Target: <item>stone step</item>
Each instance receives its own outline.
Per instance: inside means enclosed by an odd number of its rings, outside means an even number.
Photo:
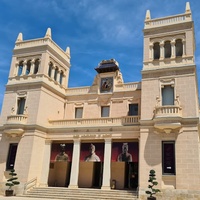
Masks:
[[[72,189],[56,187],[38,187],[26,192],[28,193],[22,196],[25,197],[39,198],[56,199],[61,199],[80,200],[78,199],[85,200],[112,200],[134,200],[138,199],[136,193],[136,191],[126,190],[110,190],[92,189],[80,188],[76,189]]]

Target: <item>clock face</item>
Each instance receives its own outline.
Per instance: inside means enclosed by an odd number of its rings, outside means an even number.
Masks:
[[[100,90],[102,93],[105,92],[112,92],[113,88],[113,77],[108,77],[106,78],[102,78],[101,81]]]

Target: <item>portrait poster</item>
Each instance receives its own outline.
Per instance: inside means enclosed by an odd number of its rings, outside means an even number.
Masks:
[[[81,146],[80,161],[84,161],[88,162],[86,161],[99,162],[103,162],[104,158],[104,143],[82,143]]]
[[[122,161],[123,162],[138,162],[138,142],[113,142],[112,147],[112,154],[111,158],[112,162]],[[126,156],[123,156],[123,149],[124,147],[128,148],[128,150],[126,154],[127,154],[127,159],[122,159]]]
[[[53,162],[60,161],[64,161],[71,162],[72,160],[73,147],[73,143],[53,143],[51,147],[51,154],[50,161]]]

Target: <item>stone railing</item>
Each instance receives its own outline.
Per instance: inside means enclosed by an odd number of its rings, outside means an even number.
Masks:
[[[148,20],[145,21],[145,28],[155,26],[160,26],[170,24],[174,24],[186,21],[192,20],[191,15],[191,13],[183,13],[185,14],[181,14],[173,16],[172,16],[161,18],[154,19]]]
[[[7,117],[7,124],[26,124],[27,120],[27,115],[11,115]]]
[[[169,116],[173,117],[171,116],[176,116],[181,117],[182,115],[182,108],[179,106],[174,105],[171,105],[167,106],[163,106],[155,107],[155,117],[164,117]]]
[[[90,87],[81,87],[79,88],[69,88],[66,90],[66,94],[68,95],[71,94],[69,95],[78,94],[85,94],[89,93]]]
[[[49,123],[53,126],[63,126],[67,127],[82,126],[91,126],[89,127],[102,126],[119,125],[131,125],[138,124],[139,122],[139,116],[127,116],[125,117],[107,118],[101,118],[85,119],[79,118],[81,119],[63,120],[49,120]]]

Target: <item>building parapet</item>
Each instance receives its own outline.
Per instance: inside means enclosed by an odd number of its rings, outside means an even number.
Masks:
[[[166,17],[162,18],[150,19],[146,19],[145,22],[145,27],[144,27],[145,29],[154,27],[153,28],[161,26],[171,25],[176,24],[180,24],[182,22],[192,21],[192,16],[190,12],[188,13],[187,13],[171,16]]]
[[[130,125],[139,124],[139,121],[140,117],[138,116],[125,116],[125,117],[107,118],[101,118],[85,119],[81,119],[57,120],[49,120],[50,125],[55,126],[64,126],[68,127],[79,126],[98,126],[123,125]]]

